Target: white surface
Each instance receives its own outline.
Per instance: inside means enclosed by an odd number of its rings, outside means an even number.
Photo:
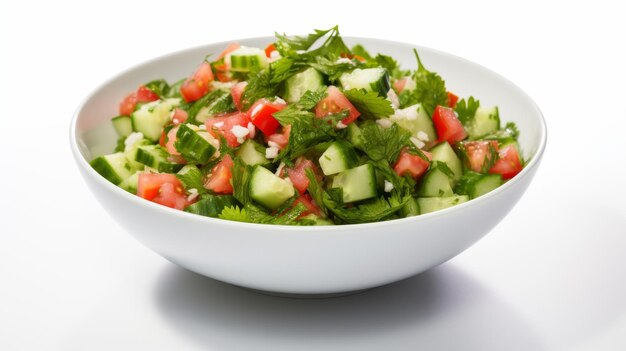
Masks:
[[[242,5],[237,25],[218,17],[206,2],[191,4],[134,5],[111,1],[97,5],[74,3],[1,3],[0,28],[3,52],[0,68],[4,109],[0,116],[4,138],[0,140],[5,160],[0,170],[3,190],[0,241],[0,350],[187,349],[191,350],[300,349],[396,349],[555,350],[622,350],[626,348],[626,212],[623,181],[626,176],[624,89],[626,79],[623,10],[598,0],[593,6],[494,2],[490,4],[453,3],[420,5],[414,9],[389,9],[385,16],[376,8],[330,2],[289,13],[294,4]],[[485,65],[515,82],[537,102],[546,117],[550,133],[545,159],[531,187],[509,216],[478,244],[445,265],[407,281],[354,296],[328,300],[289,300],[264,296],[208,280],[179,269],[142,247],[112,221],[89,193],[72,160],[67,141],[68,120],[83,97],[108,77],[130,66],[166,52],[226,39],[269,34],[274,30],[296,33],[329,26],[340,22],[343,34],[397,39],[447,51]],[[151,29],[165,28],[155,35]]]
[[[208,45],[168,55],[128,71],[95,90],[77,112],[70,131],[71,147],[88,187],[111,216],[142,244],[182,267],[209,277],[240,286],[266,291],[297,294],[336,294],[376,287],[403,279],[425,271],[455,256],[483,237],[509,212],[526,190],[539,166],[546,145],[546,127],[541,113],[533,101],[515,85],[483,67],[451,55],[420,47],[420,58],[447,79],[447,87],[460,95],[475,94],[487,105],[497,101],[500,113],[524,132],[518,140],[524,155],[531,159],[520,174],[496,190],[473,201],[434,213],[390,222],[361,225],[312,227],[272,226],[218,220],[177,211],[143,200],[113,185],[92,169],[88,162],[98,155],[111,153],[117,138],[111,124],[111,117],[117,114],[117,106],[130,88],[159,77],[175,81],[188,70],[183,67],[194,67],[209,52],[221,52],[227,43]],[[410,65],[415,61],[411,45],[365,38],[344,37],[349,46],[360,43],[374,52],[385,52],[394,55],[401,64]],[[266,47],[274,37],[238,40],[245,47]],[[481,81],[472,90],[462,84],[468,81]]]

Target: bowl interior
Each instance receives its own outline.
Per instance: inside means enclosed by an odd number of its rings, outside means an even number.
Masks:
[[[545,126],[538,108],[524,92],[512,83],[495,73],[479,65],[452,55],[430,49],[408,44],[374,39],[346,37],[345,40],[349,46],[360,42],[372,53],[378,52],[393,56],[405,68],[415,69],[416,63],[412,49],[417,48],[423,62],[429,70],[439,73],[445,80],[448,89],[461,97],[473,96],[480,100],[483,106],[498,105],[503,123],[511,121],[516,123],[520,131],[519,143],[525,159],[532,159],[545,143]],[[79,151],[87,162],[96,156],[109,153],[113,150],[117,137],[109,120],[117,114],[118,104],[123,98],[141,84],[154,79],[162,78],[172,83],[190,74],[207,53],[219,53],[229,42],[222,42],[194,48],[163,56],[132,68],[118,75],[102,85],[89,96],[77,113],[75,121],[75,140]],[[263,47],[273,40],[273,36],[238,40],[241,45]]]

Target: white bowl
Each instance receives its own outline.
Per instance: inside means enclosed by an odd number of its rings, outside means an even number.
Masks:
[[[524,170],[508,183],[481,197],[451,208],[415,217],[376,223],[334,226],[298,227],[242,223],[199,216],[167,208],[132,195],[110,183],[93,170],[88,163],[94,156],[111,152],[117,139],[110,121],[123,97],[142,83],[158,78],[164,78],[171,82],[188,75],[207,54],[220,52],[228,42],[223,42],[185,50],[161,57],[135,67],[113,78],[94,91],[80,106],[71,124],[70,142],[78,167],[91,190],[109,214],[140,242],[172,262],[203,275],[240,286],[266,291],[294,294],[323,294],[347,292],[380,286],[415,275],[450,259],[470,246],[492,229],[513,207],[528,187],[539,165],[546,143],[546,127],[540,110],[524,92],[508,80],[481,66],[455,56],[427,48],[417,47],[423,62],[431,70],[439,73],[446,81],[448,89],[463,97],[474,95],[485,105],[498,105],[503,121],[514,121],[521,131],[519,142],[525,158],[530,160]],[[362,38],[344,38],[348,44],[361,43],[370,51],[392,55],[406,68],[415,69],[414,45],[388,41]],[[238,40],[243,46],[263,47],[273,41],[271,37]]]

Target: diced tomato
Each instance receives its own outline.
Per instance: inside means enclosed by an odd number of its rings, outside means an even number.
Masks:
[[[294,205],[295,207],[298,203],[302,203],[307,209],[308,210],[304,212],[298,217],[300,218],[304,217],[310,214],[313,214],[319,217],[323,216],[322,215],[322,212],[318,205],[316,204],[309,194],[304,194],[297,198],[295,202],[294,201]]]
[[[180,89],[181,94],[187,103],[198,100],[208,92],[210,87],[209,83],[214,79],[212,70],[210,64],[207,62],[203,62],[197,69],[183,84]]]
[[[504,179],[511,179],[520,172],[523,168],[519,154],[515,146],[509,144],[499,151],[499,158],[492,167],[489,171],[489,173],[496,174],[501,174]]]
[[[319,176],[318,170],[316,166],[312,161],[307,159],[301,158],[295,164],[294,168],[287,168],[286,170],[289,178],[294,186],[300,194],[303,194],[307,189],[310,183],[310,181],[306,174],[306,169],[311,169],[315,174]]]
[[[276,47],[275,47],[274,43],[270,43],[265,49],[265,53],[268,58],[270,58],[273,51],[276,51]]]
[[[178,125],[183,123],[187,120],[188,116],[188,113],[184,110],[177,108],[176,108],[172,116],[172,120],[173,124]]]
[[[393,168],[396,173],[400,176],[408,175],[417,180],[427,171],[431,163],[418,155],[414,155],[410,153],[406,150],[402,150]],[[429,152],[421,151],[426,155],[429,160],[432,159],[432,156]]]
[[[355,121],[360,116],[360,112],[356,109],[339,89],[334,86],[329,86],[327,90],[327,97],[322,100],[316,105],[315,110],[316,116],[320,118],[332,114],[340,112],[344,110],[349,110],[349,115],[341,121],[345,126]]]
[[[231,93],[233,100],[234,104],[240,112],[242,109],[242,103],[241,99],[244,91],[248,83],[245,80],[244,82],[240,82],[231,87]]]
[[[284,109],[287,105],[283,103],[273,103],[267,99],[263,98],[253,104],[249,110],[248,113],[252,123],[266,135],[272,135],[280,125],[278,121],[272,116],[274,113]]]
[[[161,134],[161,136],[159,140],[159,145],[165,147],[166,143],[166,134],[164,130],[163,130]]]
[[[454,108],[456,105],[459,98],[458,96],[448,91],[447,94],[447,106],[451,108]]]
[[[397,93],[399,93],[403,91],[409,79],[412,79],[407,77],[406,77],[395,80],[393,83],[393,87]]]
[[[140,86],[137,91],[130,94],[126,96],[120,104],[119,111],[121,115],[131,115],[134,111],[138,102],[148,102],[155,101],[159,99],[158,95],[148,88],[144,86]]]
[[[178,156],[181,154],[176,150],[175,145],[175,143],[177,139],[176,135],[179,128],[180,127],[176,126],[172,128],[171,128],[167,134],[167,140],[165,143],[165,147],[169,154],[174,156]]]
[[[231,183],[232,175],[232,171],[234,164],[232,159],[229,155],[225,155],[220,161],[212,170],[210,175],[206,181],[204,187],[218,194],[233,194],[233,188]]]
[[[137,91],[137,102],[149,102],[159,100],[159,96],[151,90],[148,88],[144,86],[140,86]]]
[[[169,207],[181,210],[190,205],[194,201],[189,201],[186,195],[182,184],[174,174],[164,174],[140,173],[138,179],[137,195],[147,200]]]
[[[441,106],[438,105],[434,110],[432,118],[438,137],[438,142],[448,141],[451,144],[462,140],[467,137],[467,133],[461,123],[458,119],[453,109]]]
[[[473,171],[481,173],[485,173],[493,163],[497,157],[498,147],[497,141],[493,140],[489,141],[483,140],[478,140],[474,141],[461,142],[461,149],[465,156],[467,167]]]
[[[291,126],[292,125],[288,125],[284,127],[283,126],[281,133],[277,133],[266,136],[266,138],[268,142],[270,141],[275,143],[282,149],[284,149],[287,145],[289,141]]]
[[[220,54],[216,59],[216,61],[218,61],[223,58],[228,54],[240,48],[242,46],[241,45],[235,42],[231,43],[220,53]]]
[[[232,132],[232,128],[235,126],[239,126],[247,128],[250,121],[246,113],[235,112],[221,117],[216,117],[205,120],[205,125],[208,132],[219,140],[221,136],[225,138],[230,147],[234,148],[240,145],[237,137]],[[242,138],[247,139],[249,135]]]

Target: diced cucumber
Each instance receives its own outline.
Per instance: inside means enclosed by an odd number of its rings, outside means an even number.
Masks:
[[[262,69],[268,66],[268,61],[264,50],[258,48],[248,47],[241,47],[229,54],[231,71],[236,72],[241,72],[245,73],[250,72],[253,68],[258,68]]]
[[[432,155],[432,161],[440,161],[445,163],[450,169],[454,174],[453,180],[456,182],[460,179],[463,174],[462,162],[456,154],[448,142],[443,142],[432,148],[430,151]]]
[[[334,225],[334,223],[332,220],[325,218],[321,218],[317,216],[314,214],[310,214],[300,218],[302,220],[306,220],[313,221],[315,226],[324,225]]]
[[[404,217],[408,217],[420,215],[420,211],[419,206],[416,199],[412,197],[411,197],[405,206],[400,210],[400,214]]]
[[[120,152],[111,154],[98,157],[92,160],[90,164],[94,169],[97,172],[112,183],[118,185],[125,179],[131,176],[136,171],[128,161],[124,153]]]
[[[311,67],[302,72],[298,73],[286,80],[285,85],[285,100],[291,103],[298,102],[304,93],[308,90],[313,91],[317,91],[320,87],[324,86],[324,82],[322,74],[314,68]]]
[[[138,177],[140,173],[143,173],[141,171],[137,171],[132,175],[124,180],[119,184],[119,187],[133,194],[137,194],[138,181]]]
[[[141,163],[148,167],[155,169],[159,172],[174,173],[181,169],[183,165],[169,161],[168,159],[170,155],[167,150],[159,145],[142,145],[137,148],[135,160],[136,161]]]
[[[241,146],[237,151],[236,154],[245,164],[252,166],[259,164],[264,164],[268,163],[268,159],[265,156],[265,148],[264,148],[253,140],[248,138]]]
[[[133,130],[143,133],[144,137],[154,142],[158,141],[161,135],[164,126],[169,122],[171,118],[170,114],[173,109],[180,104],[180,99],[173,98],[171,99],[159,100],[142,105],[141,107],[132,114],[132,120]]]
[[[396,110],[394,114],[389,118],[403,128],[411,132],[413,136],[419,139],[427,145],[432,145],[437,139],[437,135],[432,120],[421,105],[422,104],[416,104],[402,109]],[[425,133],[426,138],[423,137]]]
[[[455,196],[443,197],[430,197],[418,198],[417,202],[420,209],[420,214],[424,214],[436,211],[454,206],[468,201],[469,200],[468,196],[464,195],[453,195]]]
[[[372,91],[378,93],[378,95],[386,98],[390,87],[389,75],[386,69],[379,67],[375,68],[358,69],[342,74],[339,78],[341,85],[344,90],[357,89],[364,89],[367,91]]]
[[[202,199],[195,203],[191,205],[186,207],[184,211],[204,216],[213,217],[217,218],[222,211],[225,207],[235,206],[239,205],[235,198],[231,195],[202,195]]]
[[[470,139],[478,139],[483,136],[493,133],[500,129],[500,124],[499,111],[497,106],[488,108],[478,107],[475,114],[473,119],[465,126],[468,133]]]
[[[354,146],[358,148],[362,148],[363,146],[363,142],[361,138],[361,132],[360,127],[358,127],[356,123],[350,123],[347,128],[347,138],[350,143]]]
[[[131,133],[125,141],[125,145],[124,152],[127,158],[133,167],[138,170],[142,170],[145,166],[141,163],[135,161],[138,147],[142,145],[148,145],[152,144],[152,142],[142,137],[141,133]]]
[[[424,177],[419,194],[422,197],[443,197],[452,196],[453,192],[451,184],[451,178],[438,168],[434,167],[429,170]]]
[[[174,145],[177,151],[188,161],[203,164],[208,162],[215,154],[219,145],[218,141],[206,131],[200,131],[193,128],[186,124],[181,124],[178,128]]]
[[[499,187],[503,182],[501,175],[497,174],[484,174],[468,171],[461,179],[455,188],[455,193],[467,195],[472,199],[483,195]]]
[[[324,174],[329,175],[335,174],[353,167],[357,164],[357,156],[354,150],[346,143],[338,140],[332,143],[321,156],[319,160],[320,165]]]
[[[130,117],[128,116],[118,116],[111,119],[112,123],[115,130],[119,137],[126,137],[132,133],[133,131],[132,122]]]
[[[290,198],[294,196],[295,190],[291,183],[277,176],[267,169],[260,165],[256,165],[253,171],[250,180],[250,195],[253,200],[266,207],[273,210],[277,208]]]
[[[374,167],[370,163],[346,170],[336,175],[333,179],[332,188],[343,188],[343,201],[346,203],[358,201],[375,197],[377,196],[377,190],[376,175]]]

